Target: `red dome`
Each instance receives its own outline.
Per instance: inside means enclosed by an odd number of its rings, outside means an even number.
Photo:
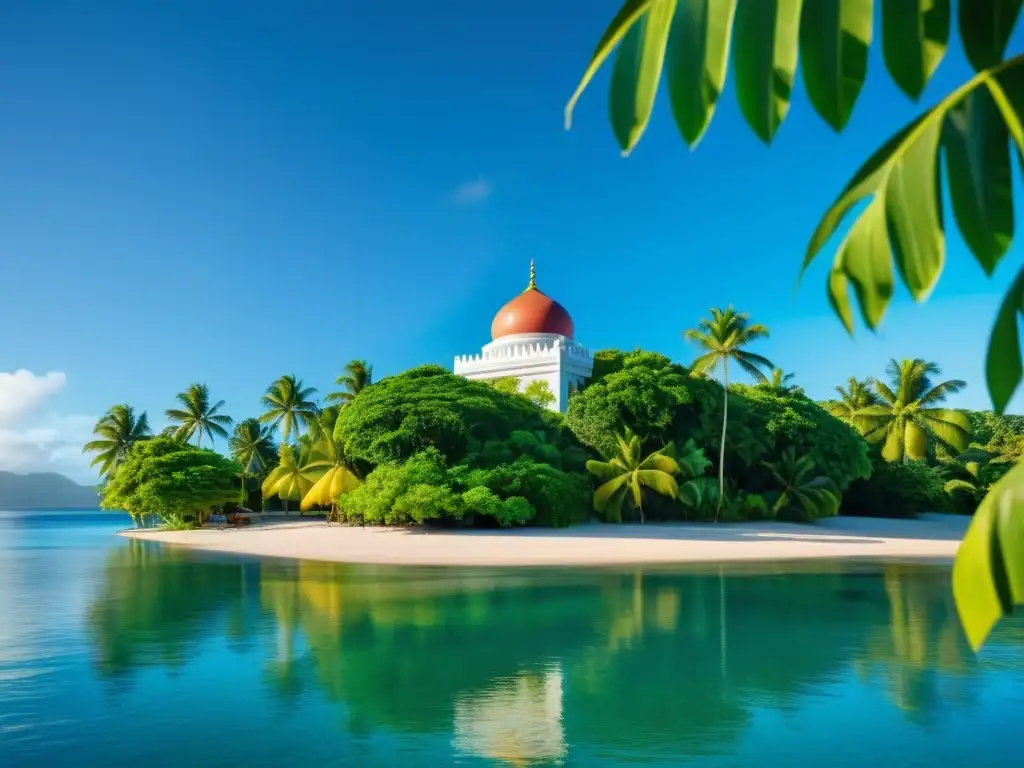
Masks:
[[[574,326],[569,314],[560,304],[543,293],[536,288],[534,269],[531,261],[531,274],[529,288],[503,306],[492,321],[491,332],[493,339],[515,334],[552,333],[573,338]]]

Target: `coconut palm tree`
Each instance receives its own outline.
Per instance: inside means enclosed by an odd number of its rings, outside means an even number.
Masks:
[[[719,511],[725,494],[724,462],[727,428],[728,404],[728,364],[732,360],[760,384],[767,381],[762,369],[774,369],[773,364],[765,357],[746,351],[745,347],[758,339],[767,338],[769,334],[767,327],[761,324],[750,324],[748,315],[736,312],[731,306],[725,309],[711,308],[711,318],[702,318],[695,329],[684,331],[684,338],[705,351],[692,362],[691,369],[693,375],[703,375],[721,366],[723,390],[723,421],[719,463]]]
[[[279,464],[268,473],[261,486],[264,499],[276,494],[283,502],[285,514],[288,514],[288,500],[302,501],[319,476],[306,470],[307,457],[300,451],[288,443],[282,443],[279,448]]]
[[[338,403],[342,405],[347,405],[364,389],[372,383],[372,365],[368,365],[365,360],[351,360],[344,368],[344,372],[335,380],[335,384],[343,387],[342,391],[330,393],[323,400],[328,403]]]
[[[344,455],[339,451],[331,433],[321,432],[320,436],[311,451],[308,460],[301,469],[307,478],[316,478],[315,482],[302,498],[300,510],[306,511],[316,506],[331,508],[326,521],[330,523],[336,512],[337,499],[341,493],[353,490],[360,485],[360,481],[351,468]]]
[[[882,444],[882,456],[887,462],[925,459],[929,446],[938,445],[954,455],[961,453],[968,447],[971,433],[970,421],[963,412],[953,409],[937,407],[950,394],[958,393],[967,384],[961,380],[949,380],[934,384],[931,377],[942,372],[937,364],[916,358],[900,360],[892,359],[886,369],[890,380],[889,385],[877,379],[872,384],[881,401],[881,404],[865,406],[858,411],[857,422],[863,425],[862,432],[869,442]]]
[[[757,385],[764,389],[782,395],[801,395],[805,393],[802,387],[789,383],[795,378],[795,374],[791,373],[785,373],[781,368],[773,368],[767,380]]]
[[[89,466],[100,465],[100,473],[105,479],[113,474],[124,459],[132,445],[152,435],[145,410],[137,416],[131,406],[126,404],[120,404],[112,407],[95,425],[93,432],[99,439],[93,440],[84,445],[82,453],[97,453]]]
[[[246,492],[246,478],[264,476],[274,464],[277,452],[272,433],[272,428],[260,424],[257,418],[248,418],[237,424],[228,442],[229,454],[242,468],[242,487],[240,503],[244,505]]]
[[[336,423],[341,411],[342,406],[338,405],[329,405],[321,408],[319,415],[317,416],[315,428],[310,430],[315,433],[318,439],[323,436],[333,436]]]
[[[314,429],[319,415],[319,408],[311,398],[318,391],[312,387],[304,387],[303,382],[292,375],[285,375],[273,382],[262,397],[260,402],[268,410],[258,418],[261,423],[270,424],[280,429],[283,442],[287,442],[293,433],[297,439],[301,433],[303,426]]]
[[[642,489],[646,488],[675,499],[679,490],[674,476],[680,472],[680,468],[674,456],[671,443],[642,459],[640,438],[627,429],[617,437],[618,449],[617,455],[605,456],[605,461],[589,460],[586,464],[587,470],[597,478],[600,483],[593,496],[593,508],[615,522],[621,522],[622,507],[627,491],[631,492],[633,504],[639,509],[641,524],[644,520],[642,501]]]
[[[176,437],[187,442],[195,435],[197,447],[201,446],[204,433],[209,436],[212,445],[215,436],[227,438],[229,434],[225,428],[233,423],[231,417],[218,413],[225,401],[221,400],[211,406],[207,384],[196,383],[191,385],[183,392],[177,394],[176,398],[183,408],[177,409],[168,409],[165,414],[169,420],[178,424]]]
[[[825,409],[833,416],[851,425],[863,433],[865,425],[859,417],[860,412],[864,407],[879,405],[882,401],[878,394],[873,388],[872,379],[858,380],[855,376],[850,376],[847,383],[847,387],[838,386],[834,388],[839,396],[839,400],[831,400],[824,404]]]

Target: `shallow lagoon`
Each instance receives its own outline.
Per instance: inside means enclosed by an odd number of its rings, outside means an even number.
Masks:
[[[0,765],[9,766],[65,764],[159,768],[193,763],[256,766],[299,764],[371,766],[518,765],[635,766],[937,765],[995,766],[1020,764],[1012,750],[1024,705],[1024,621],[1004,624],[979,656],[971,654],[957,625],[944,566],[889,563],[818,563],[667,569],[465,569],[362,567],[204,555],[111,536],[127,519],[101,513],[0,513]]]

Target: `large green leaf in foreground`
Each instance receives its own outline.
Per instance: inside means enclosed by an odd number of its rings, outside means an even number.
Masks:
[[[978,509],[958,552],[953,571],[953,587],[957,606],[967,637],[973,648],[978,649],[1000,618],[1011,613],[1016,605],[1024,604],[1024,463],[1020,463],[993,487]]]

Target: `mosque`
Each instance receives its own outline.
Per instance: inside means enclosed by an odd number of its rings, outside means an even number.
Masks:
[[[578,388],[590,377],[593,367],[592,354],[588,349],[574,340],[574,325],[571,317],[564,307],[537,289],[535,267],[531,260],[529,284],[525,290],[502,307],[495,316],[491,326],[492,341],[484,346],[479,354],[455,356],[453,373],[475,380],[487,380],[508,377],[518,378],[520,392],[534,381],[544,381],[555,398],[549,407],[562,413],[566,411],[569,395]]]

